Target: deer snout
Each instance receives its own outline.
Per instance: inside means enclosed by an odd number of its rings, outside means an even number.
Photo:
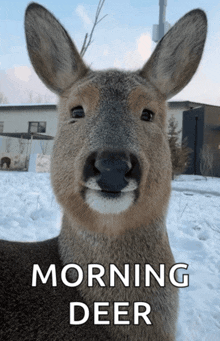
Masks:
[[[137,191],[141,176],[140,165],[137,158],[132,154],[125,152],[108,150],[105,151],[94,153],[87,158],[84,169],[84,178],[86,191],[84,197],[86,202],[90,208],[102,214],[118,214],[126,210],[133,205],[138,196],[138,191]]]
[[[125,188],[128,184],[128,179],[127,181],[126,176],[132,167],[131,163],[129,158],[126,158],[126,156],[119,153],[109,152],[105,152],[104,155],[98,156],[95,162],[94,166],[99,173],[96,181],[100,187],[103,191],[112,192],[119,192]]]
[[[100,190],[106,192],[110,192],[115,193],[131,191],[137,189],[140,181],[140,166],[138,160],[134,155],[127,152],[115,151],[104,151],[99,153],[93,153],[87,160],[85,164],[84,174],[85,180],[89,188]]]

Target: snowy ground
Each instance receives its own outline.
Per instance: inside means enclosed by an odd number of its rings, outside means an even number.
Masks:
[[[207,178],[183,175],[171,183],[173,188],[167,220],[167,225],[172,249],[177,263],[185,263],[189,265],[188,270],[183,270],[182,274],[189,273],[189,287],[180,289],[180,309],[178,325],[177,341],[220,341],[220,335],[220,216],[220,178]],[[0,174],[0,238],[17,241],[39,241],[57,236],[59,232],[60,218],[60,212],[51,189],[48,173],[2,172]]]

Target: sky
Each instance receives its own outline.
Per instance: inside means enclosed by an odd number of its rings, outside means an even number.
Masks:
[[[159,16],[159,0],[106,0],[100,16],[107,15],[96,28],[93,38],[93,42],[86,53],[84,58],[87,64],[94,69],[118,68],[132,70],[142,67],[149,57],[156,45],[152,40],[152,24],[158,24]],[[56,103],[57,99],[55,95],[44,86],[35,73],[31,65],[27,52],[24,31],[24,14],[29,1],[25,0],[1,0],[0,5],[0,92],[6,96],[9,103],[46,102]],[[220,2],[216,0],[193,0],[187,1],[167,0],[166,20],[172,25],[186,13],[192,9],[199,8],[205,10],[208,18],[208,35],[202,61],[193,79],[188,86],[171,100],[188,100],[207,104],[220,105]],[[85,0],[81,1],[67,0],[60,1],[54,0],[43,0],[38,2],[52,12],[59,20],[67,30],[80,51],[86,33],[91,31],[96,10],[99,0]]]

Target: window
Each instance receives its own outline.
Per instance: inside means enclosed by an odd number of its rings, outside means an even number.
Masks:
[[[29,122],[29,127],[28,132],[31,133],[45,133],[46,131],[46,122],[42,122],[44,121],[40,122]]]
[[[0,133],[3,133],[4,123],[5,122],[0,122]]]

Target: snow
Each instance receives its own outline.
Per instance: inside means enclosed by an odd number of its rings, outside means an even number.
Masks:
[[[203,341],[210,340],[220,340],[220,250],[219,246],[220,240],[220,217],[219,213],[220,203],[220,178],[204,178],[200,176],[195,176],[183,175],[176,181],[172,181],[172,193],[167,220],[167,224],[170,241],[176,262],[188,264],[189,283],[189,287],[180,289],[180,310],[177,339],[178,341],[185,340]],[[181,273],[187,273],[184,269]]]
[[[36,172],[41,172],[39,173],[44,172],[42,173],[47,172],[45,173],[49,172],[50,172],[50,162],[51,156],[49,155],[37,154],[36,167]]]
[[[49,173],[13,172],[1,171],[0,175],[0,238],[13,241],[39,241],[51,238],[58,235],[60,228],[59,229],[60,212],[58,204],[57,204],[50,185],[50,177]]]
[[[50,160],[51,156],[50,155],[46,155],[33,153],[34,154],[30,154],[29,161],[28,172],[46,173],[48,173],[50,170]]]
[[[180,305],[177,336],[177,341],[220,341],[220,216],[219,212],[220,204],[220,178],[206,178],[199,176],[182,175],[172,182],[172,192],[167,219],[167,226],[171,247],[173,251],[176,263],[188,263],[188,269],[179,270],[179,282],[184,274],[189,274],[189,287],[179,289],[180,297]],[[53,194],[50,183],[50,177],[47,173],[10,172],[1,171],[0,184],[0,238],[15,241],[39,241],[57,236],[59,233],[61,212]]]

